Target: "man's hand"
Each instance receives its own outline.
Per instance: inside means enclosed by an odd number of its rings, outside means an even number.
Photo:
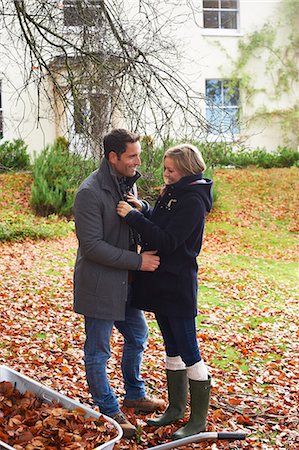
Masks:
[[[157,251],[153,251],[146,251],[142,253],[141,254],[142,260],[142,264],[140,270],[143,271],[154,271],[159,267],[160,263],[160,257],[156,255]]]

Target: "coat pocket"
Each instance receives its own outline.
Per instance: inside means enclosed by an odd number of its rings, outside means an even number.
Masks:
[[[96,292],[100,277],[100,272],[97,265],[90,262],[81,260],[76,266],[74,274],[74,281],[75,287],[81,291],[89,293],[94,295]]]

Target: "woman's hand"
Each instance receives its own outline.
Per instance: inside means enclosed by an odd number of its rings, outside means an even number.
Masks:
[[[127,197],[127,201],[133,205],[138,211],[141,211],[142,209],[142,203],[130,192],[128,192]]]
[[[133,207],[128,204],[128,203],[124,201],[120,201],[117,206],[116,209],[117,214],[123,218],[132,210],[133,210]]]

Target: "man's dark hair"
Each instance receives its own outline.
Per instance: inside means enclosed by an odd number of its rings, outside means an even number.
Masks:
[[[104,142],[104,152],[105,158],[108,158],[109,152],[114,151],[118,156],[120,159],[120,155],[126,151],[126,147],[127,143],[134,143],[140,140],[140,136],[125,129],[114,129],[104,136],[103,144]]]

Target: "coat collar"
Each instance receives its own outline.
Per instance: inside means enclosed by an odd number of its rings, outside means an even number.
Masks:
[[[99,169],[97,174],[97,178],[100,185],[102,189],[111,191],[114,187],[115,194],[116,192],[120,197],[122,196],[119,183],[119,180],[117,176],[109,162],[106,158],[103,158]],[[134,176],[135,177],[126,178],[126,182],[130,190],[141,175],[138,171]]]
[[[97,178],[100,185],[102,189],[109,190],[111,191],[112,188],[115,188],[116,191],[119,191],[119,187],[117,177],[111,166],[106,158],[103,158],[99,170],[98,168]]]
[[[165,186],[165,188],[164,192],[171,190],[178,190],[189,184],[191,184],[203,178],[202,173],[197,174],[188,176],[186,176],[182,177],[178,182],[170,185]]]

